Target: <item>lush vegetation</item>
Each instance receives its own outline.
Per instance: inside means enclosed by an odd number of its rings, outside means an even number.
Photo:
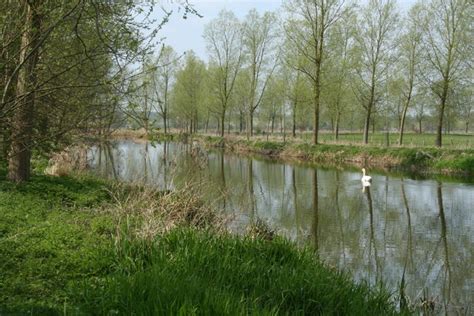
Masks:
[[[282,238],[254,233],[243,238],[217,231],[209,225],[199,225],[202,221],[189,221],[190,210],[201,206],[195,201],[176,202],[190,197],[156,193],[153,199],[145,188],[124,187],[87,177],[66,177],[60,178],[36,175],[27,183],[17,185],[4,181],[0,182],[0,260],[2,267],[0,278],[0,313],[39,314],[106,314],[110,313],[127,314],[180,314],[267,314],[296,312],[306,314],[397,314],[384,290],[371,289],[365,285],[355,285],[348,276],[321,264],[311,249],[299,249]],[[162,207],[184,209],[191,204],[195,205],[183,216],[187,219],[169,229],[155,230],[153,234],[141,234],[145,229],[142,222],[161,216],[146,217],[150,208],[156,207],[158,212],[167,212]],[[168,226],[179,210],[167,218]]]
[[[2,1],[0,11],[15,13],[0,16],[0,37],[3,43],[0,56],[0,161],[8,161],[8,179],[19,182],[29,180],[32,152],[50,153],[91,134],[107,139],[116,128],[143,128],[146,136],[153,128],[162,128],[165,133],[174,128],[191,133],[216,131],[220,136],[238,131],[250,140],[254,135],[282,133],[310,135],[313,144],[327,141],[326,133],[332,132],[333,138],[352,142],[345,132],[356,131],[360,142],[380,145],[385,143],[414,144],[405,132],[432,133],[437,136],[420,143],[452,146],[445,134],[460,133],[472,136],[473,103],[471,23],[474,10],[471,0],[440,0],[420,1],[403,11],[396,0],[367,1],[362,5],[343,0],[293,0],[282,3],[286,15],[252,9],[241,19],[230,11],[223,10],[205,26],[203,36],[208,49],[208,63],[191,51],[179,52],[161,42],[160,32],[174,12],[180,12],[184,18],[194,19],[201,15],[187,0],[180,0],[170,3],[138,2],[114,3],[64,2],[57,6],[50,1]],[[394,135],[389,140],[379,139],[378,134],[387,131]]]
[[[444,174],[467,176],[474,174],[474,149],[442,149],[434,147],[390,147],[344,144],[325,144],[313,145],[307,142],[297,141],[290,138],[286,142],[281,139],[266,140],[261,138],[249,141],[243,138],[235,137],[194,136],[194,138],[202,142],[207,146],[225,148],[232,151],[253,153],[282,158],[287,158],[325,164],[350,165],[389,169],[395,169],[421,173]]]
[[[92,179],[54,178],[43,176],[34,176],[31,182],[18,186],[4,181],[0,181],[0,261],[3,269],[0,278],[0,313],[11,312],[22,314],[26,313],[41,314],[60,313],[62,306],[72,300],[67,288],[74,282],[82,282],[111,272],[113,267],[113,242],[111,238],[114,226],[111,217],[100,214],[99,205],[108,199],[108,195],[104,189],[104,183]]]
[[[356,286],[343,274],[331,270],[315,261],[315,255],[308,250],[298,250],[286,241],[279,239],[268,241],[261,238],[251,239],[188,229],[177,229],[160,237],[152,244],[134,242],[127,245],[128,252],[123,254],[122,262],[142,262],[143,266],[133,267],[124,273],[110,275],[107,279],[85,287],[82,300],[87,312],[98,312],[104,314],[111,310],[115,310],[122,314],[200,314],[204,315],[227,314],[287,314],[291,313],[308,314],[396,314],[394,308],[387,304],[388,296],[382,292],[372,291],[364,285]]]
[[[134,122],[129,126],[148,128],[159,126],[167,131],[170,127],[194,133],[215,131],[220,136],[238,131],[249,139],[254,135],[283,133],[308,135],[314,143],[327,141],[329,131],[334,139],[371,143],[383,132],[390,132],[390,144],[451,146],[450,133],[461,133],[472,138],[472,71],[468,39],[471,35],[470,21],[473,15],[473,6],[469,1],[461,0],[448,2],[443,0],[419,1],[404,11],[396,0],[368,1],[361,5],[342,0],[320,1],[291,0],[282,4],[286,15],[280,18],[275,12],[259,12],[253,9],[240,19],[232,12],[224,10],[206,25],[203,36],[208,48],[208,64],[191,51],[178,62],[170,62],[170,56],[177,55],[170,46],[160,51],[155,63],[143,68],[151,78],[162,78],[161,82],[171,82],[170,77],[175,79],[172,84],[151,84],[146,87],[157,93],[153,99],[147,94],[140,95],[141,113],[147,117],[147,125]],[[406,133],[433,133],[418,143]],[[149,111],[150,103],[155,104],[158,116]],[[383,137],[376,145],[387,143]]]

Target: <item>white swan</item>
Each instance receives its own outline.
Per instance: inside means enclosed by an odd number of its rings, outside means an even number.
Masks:
[[[365,184],[371,185],[370,184],[371,180],[372,182],[372,177],[367,175],[366,176],[366,172],[365,168],[362,168],[363,175],[361,179],[362,183]]]

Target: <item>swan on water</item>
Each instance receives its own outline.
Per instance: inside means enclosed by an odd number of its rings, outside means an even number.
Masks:
[[[366,176],[366,172],[365,168],[362,168],[363,175],[361,179],[361,181],[364,183],[362,184],[366,183],[370,185],[371,180],[372,182],[372,177],[367,175]]]

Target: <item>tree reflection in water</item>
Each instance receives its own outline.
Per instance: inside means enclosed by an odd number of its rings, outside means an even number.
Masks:
[[[214,207],[230,212],[238,218],[233,225],[246,224],[260,217],[274,229],[302,243],[312,244],[326,262],[351,272],[357,280],[366,280],[373,284],[381,280],[394,292],[400,292],[400,305],[436,300],[436,307],[445,311],[459,311],[472,305],[473,275],[469,267],[472,263],[472,215],[469,211],[474,203],[474,189],[472,185],[454,182],[444,183],[428,180],[403,179],[396,175],[375,176],[371,187],[364,188],[364,194],[360,192],[360,174],[349,170],[326,169],[280,163],[233,155],[226,155],[219,151],[203,152],[207,160],[198,167],[198,162],[188,157],[191,153],[188,146],[176,143],[167,143],[147,147],[144,143],[117,142],[94,147],[91,165],[99,174],[135,182],[146,171],[148,182],[166,188],[171,188],[193,181],[197,183]],[[150,165],[149,158],[159,163]]]

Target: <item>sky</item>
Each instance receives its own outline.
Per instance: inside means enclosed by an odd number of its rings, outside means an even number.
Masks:
[[[188,15],[187,19],[182,19],[182,13],[178,12],[175,6],[171,5],[175,10],[169,21],[159,33],[159,37],[164,39],[164,43],[171,46],[180,54],[192,49],[201,59],[207,60],[206,45],[202,37],[204,26],[217,16],[219,11],[224,9],[233,11],[239,19],[243,19],[249,10],[254,8],[261,13],[268,11],[275,11],[280,8],[284,0],[188,0],[203,17],[201,18],[194,15]],[[398,4],[402,9],[406,9],[416,2],[416,0],[397,0]],[[158,7],[158,10],[154,10],[154,17],[159,18],[162,11]],[[170,4],[174,1],[168,0]],[[365,0],[359,1],[362,4]],[[169,3],[167,9],[170,9]]]

